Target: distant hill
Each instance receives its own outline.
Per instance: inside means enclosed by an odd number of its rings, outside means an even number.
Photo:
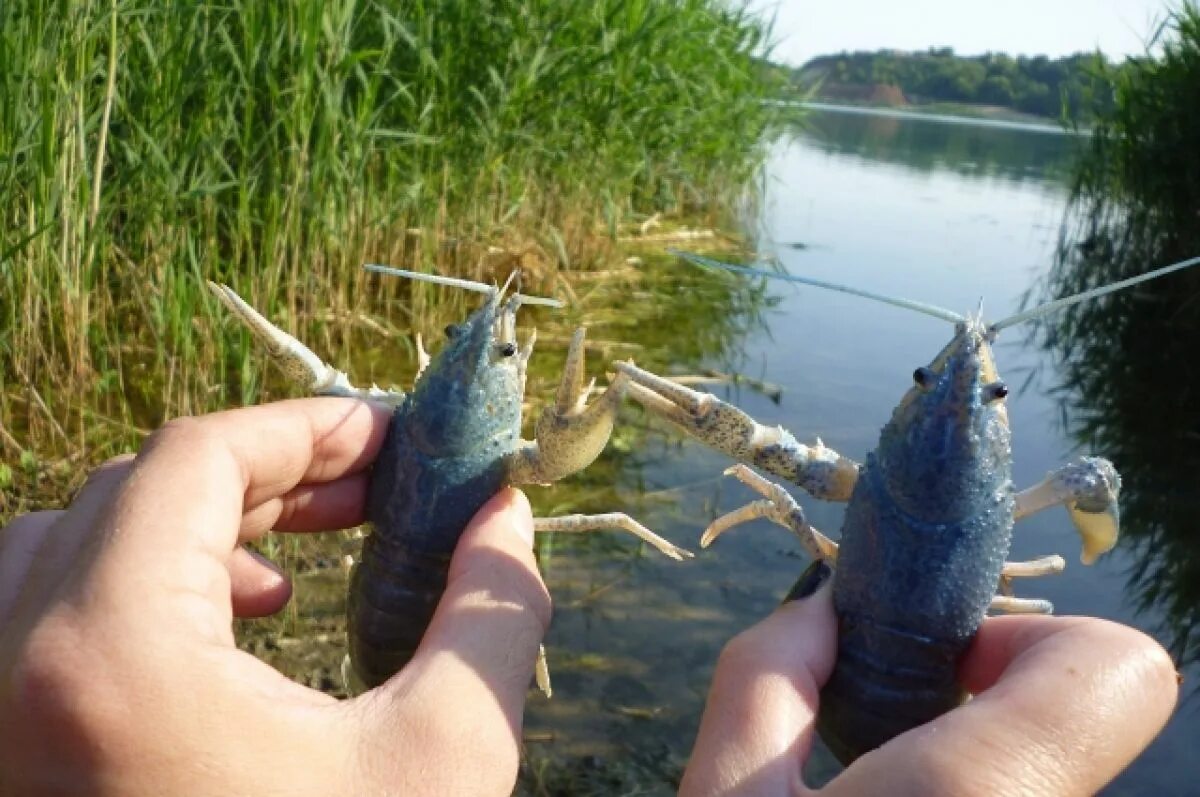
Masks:
[[[887,50],[819,56],[792,72],[792,83],[798,90],[828,100],[878,105],[951,103],[996,106],[1043,117],[1061,117],[1065,112],[1075,119],[1085,121],[1096,106],[1111,99],[1109,84],[1099,76],[1100,54],[1078,54],[1056,59],[1040,56],[1012,56],[996,53],[974,56],[956,56],[951,48],[932,48],[921,53]]]

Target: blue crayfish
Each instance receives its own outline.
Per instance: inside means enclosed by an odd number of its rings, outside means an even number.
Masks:
[[[553,301],[515,293],[505,298],[507,288],[368,265],[371,270],[481,291],[488,296],[464,322],[446,327],[447,342],[435,358],[425,353],[418,336],[418,374],[412,394],[353,386],[346,375],[328,365],[295,338],[275,327],[228,287],[209,283],[216,296],[261,340],[284,370],[317,394],[351,396],[387,402],[395,408],[385,442],[372,468],[366,514],[373,527],[352,574],[348,602],[349,662],[358,681],[369,688],[382,683],[412,658],[445,588],[450,557],[465,526],[486,501],[506,485],[553,483],[588,466],[606,446],[628,380],[618,375],[595,403],[586,405],[592,387],[584,384],[583,328],[574,335],[555,403],[544,411],[536,427],[536,442],[521,439],[522,398],[535,335],[518,349],[514,316],[522,304],[559,304]],[[617,528],[633,533],[676,560],[691,556],[622,513],[535,519],[534,530],[577,532]],[[548,696],[551,688],[543,654],[536,669],[539,686]]]
[[[925,313],[955,323],[954,337],[930,363],[913,371],[913,382],[862,465],[817,442],[804,446],[783,428],[759,425],[749,415],[709,394],[697,392],[623,362],[615,367],[633,380],[628,395],[704,443],[738,460],[798,485],[816,498],[849,502],[837,543],[809,525],[799,504],[781,487],[740,463],[727,471],[765,497],[714,521],[701,539],[705,547],[727,528],[764,517],[793,531],[813,557],[835,563],[834,602],[840,626],[836,666],[821,695],[818,728],[824,742],[844,764],[955,707],[967,697],[956,679],[957,665],[989,609],[1011,612],[1052,612],[1050,602],[1012,597],[1011,578],[1062,572],[1066,562],[1057,555],[1026,562],[1006,562],[1014,521],[1050,506],[1065,504],[1083,540],[1082,562],[1089,564],[1118,540],[1120,476],[1108,460],[1085,456],[1049,474],[1041,483],[1019,493],[1013,488],[1009,425],[1005,404],[1008,388],[999,378],[990,347],[1000,330],[1070,305],[1199,263],[1197,258],[1035,308],[992,324],[936,307],[815,280],[726,264],[689,254],[676,253],[700,265],[777,278],[858,295]]]

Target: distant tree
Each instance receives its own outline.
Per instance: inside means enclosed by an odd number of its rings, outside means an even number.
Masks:
[[[1007,77],[992,74],[982,84],[978,93],[978,98],[985,103],[1003,106],[1009,106],[1013,105],[1014,94],[1012,84]]]
[[[1060,109],[1060,98],[1052,93],[1047,85],[1040,83],[1031,83],[1026,91],[1021,97],[1017,98],[1016,107],[1020,110],[1033,114],[1048,116],[1057,116]]]
[[[1002,52],[969,57],[956,56],[951,47],[930,47],[927,51],[910,53],[892,50],[846,53],[816,57],[795,73],[794,78],[799,85],[810,85],[820,78],[824,79],[827,90],[835,96],[847,86],[896,86],[907,96],[920,101],[942,101],[999,105],[1038,115],[1058,117],[1064,114],[1082,120],[1112,92],[1104,75],[1106,62],[1100,54],[1078,54],[1053,60],[1043,55],[1013,57]]]

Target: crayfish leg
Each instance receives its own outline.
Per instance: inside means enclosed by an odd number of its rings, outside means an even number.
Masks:
[[[1062,573],[1065,569],[1066,563],[1062,557],[1057,555],[1048,555],[1037,559],[1019,562],[1006,562],[1002,567],[999,582],[999,595],[1005,597],[1013,597],[1012,583],[1014,578],[1020,578],[1037,577]]]
[[[808,523],[802,508],[785,489],[756,473],[745,465],[737,464],[726,470],[724,474],[733,476],[765,497],[715,519],[701,536],[701,547],[708,547],[718,536],[734,526],[761,518],[765,518],[793,532],[810,555],[815,559],[836,560],[838,547],[836,543]]]
[[[680,561],[694,557],[693,553],[672,543],[651,531],[631,517],[623,513],[606,513],[593,515],[576,514],[544,518],[534,518],[534,529],[538,532],[551,532],[582,533],[605,530],[620,530],[628,532],[651,545],[670,558]]]
[[[1008,613],[1031,614],[1053,614],[1053,605],[1050,601],[1037,599],[1025,599],[1001,595],[996,595],[992,600],[988,610]]]
[[[1064,559],[1057,555],[1049,555],[1032,560],[1019,562],[1006,562],[1002,567],[1001,576],[1005,578],[1014,578],[1037,577],[1058,574],[1064,571],[1066,564]]]
[[[415,344],[417,355],[417,368],[414,380],[419,379],[429,365],[432,361],[431,356],[425,348],[423,344],[423,339],[421,333],[417,332],[415,335]]]
[[[343,656],[340,668],[343,687],[348,695],[352,696],[356,696],[367,691],[367,687],[355,671],[349,654]]]

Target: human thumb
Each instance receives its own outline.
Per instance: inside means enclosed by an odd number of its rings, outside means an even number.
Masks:
[[[715,671],[697,740],[680,789],[680,795],[794,794],[803,792],[800,770],[811,749],[819,691],[833,667],[837,631],[829,586],[831,571],[825,563],[817,561],[794,587],[785,604],[764,620],[733,638],[723,649]]]
[[[434,665],[440,691],[460,695],[484,688],[503,711],[514,728],[518,728],[538,649],[550,621],[551,606],[549,594],[538,572],[532,550],[533,530],[529,501],[521,491],[509,488],[496,495],[480,509],[463,533],[451,561],[446,589],[411,666],[419,672]]]
[[[550,599],[532,555],[532,516],[527,498],[517,489],[506,489],[487,502],[469,523],[459,541],[450,564],[446,588],[413,659],[390,680],[359,698],[359,710],[372,753],[361,753],[376,762],[368,768],[396,793],[480,794],[509,793],[517,774],[524,703],[529,690],[538,648],[550,620]],[[396,756],[398,750],[409,750],[420,764],[421,787],[413,789],[411,760]]]

